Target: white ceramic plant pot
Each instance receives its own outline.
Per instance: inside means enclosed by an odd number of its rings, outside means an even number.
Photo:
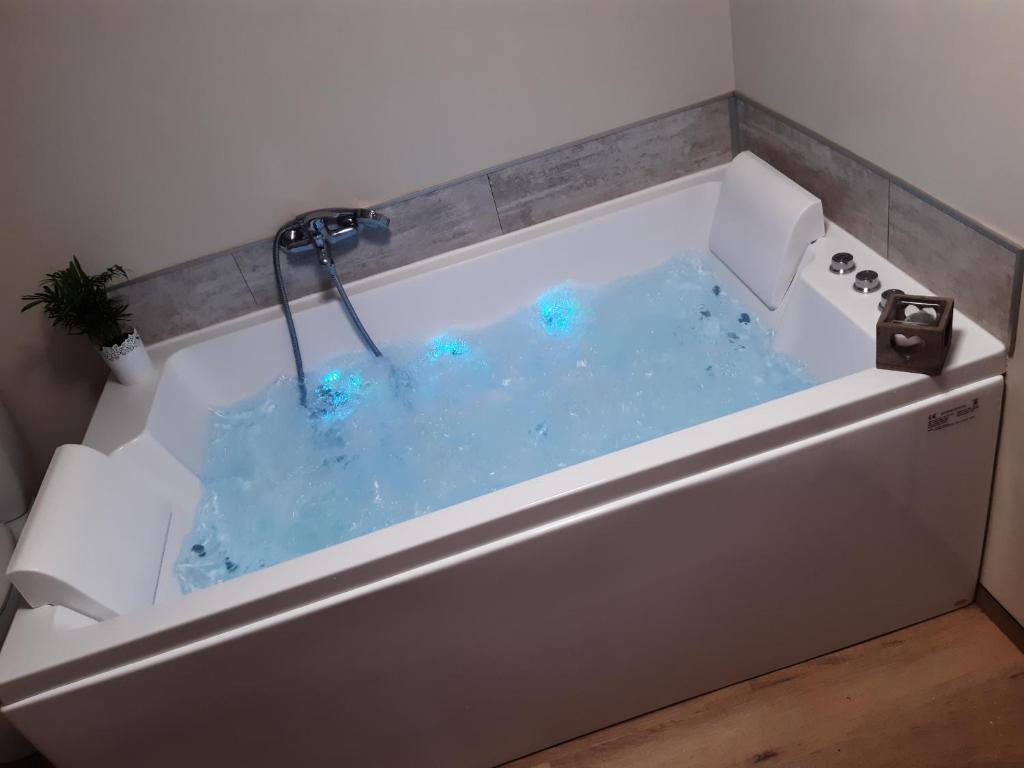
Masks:
[[[120,383],[127,385],[132,385],[148,379],[153,372],[153,366],[143,341],[137,330],[133,329],[131,333],[119,344],[99,348],[100,355],[105,360]]]

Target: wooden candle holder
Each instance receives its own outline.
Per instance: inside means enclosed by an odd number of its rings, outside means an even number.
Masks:
[[[876,368],[913,372],[935,376],[941,373],[951,345],[954,300],[950,298],[897,294],[890,297],[876,325]]]

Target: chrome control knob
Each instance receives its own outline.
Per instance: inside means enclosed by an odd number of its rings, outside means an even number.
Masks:
[[[906,293],[900,289],[894,288],[887,289],[881,293],[878,307],[879,311],[883,311],[885,308],[890,298],[894,295],[900,295]]]
[[[855,279],[853,285],[853,289],[858,292],[865,294],[873,292],[879,289],[881,285],[877,272],[873,270],[862,270],[855,275]]]
[[[832,273],[842,275],[849,273],[856,269],[856,265],[852,254],[845,252],[833,254],[829,268]]]

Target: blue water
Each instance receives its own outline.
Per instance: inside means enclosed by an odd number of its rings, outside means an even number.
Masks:
[[[203,489],[194,524],[175,566],[182,592],[203,587],[413,518],[515,483],[809,387],[816,383],[796,361],[771,350],[771,335],[701,267],[708,255],[686,254],[650,271],[598,288],[568,283],[553,287],[520,312],[487,328],[465,332],[455,328],[426,341],[385,348],[383,360],[361,353],[348,355],[310,376],[309,410],[300,407],[294,378],[281,379],[256,396],[215,412],[201,476]]]

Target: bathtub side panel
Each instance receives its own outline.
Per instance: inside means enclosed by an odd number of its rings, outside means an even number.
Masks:
[[[246,631],[233,632],[12,704],[3,711],[60,767],[279,765],[489,766],[676,701],[864,640],[964,605],[973,599],[985,526],[1003,380],[996,378],[599,508],[352,594],[302,608]]]

